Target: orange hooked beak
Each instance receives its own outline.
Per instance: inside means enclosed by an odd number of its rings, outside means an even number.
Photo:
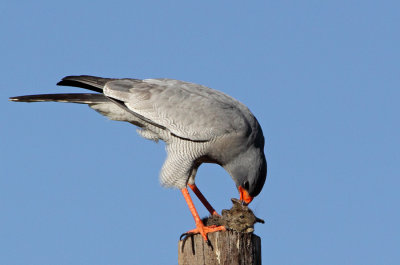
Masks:
[[[249,194],[243,187],[239,186],[238,191],[239,189],[240,199],[240,200],[246,202],[244,203],[249,204],[253,199],[254,198],[249,195]]]

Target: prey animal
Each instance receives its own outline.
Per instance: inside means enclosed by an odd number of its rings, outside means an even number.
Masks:
[[[257,217],[255,215],[251,209],[244,202],[234,198],[231,198],[233,205],[231,209],[226,209],[222,210],[222,216],[216,215],[211,215],[208,217],[202,219],[203,223],[208,226],[214,225],[217,226],[225,226],[226,229],[231,230],[242,233],[250,233],[254,232],[254,223],[264,223],[264,220]]]
[[[103,115],[113,120],[128,122],[138,127],[139,134],[145,138],[156,141],[161,140],[166,143],[167,157],[160,174],[160,181],[163,186],[176,188],[180,189],[187,203],[196,223],[196,229],[189,232],[200,233],[207,242],[207,233],[226,229],[223,225],[215,226],[205,226],[201,220],[189,194],[187,187],[191,189],[212,215],[217,215],[216,211],[205,198],[196,185],[195,180],[196,173],[201,163],[214,163],[223,167],[230,175],[235,183],[240,195],[240,200],[249,203],[261,192],[266,178],[267,170],[267,165],[264,153],[264,136],[260,125],[255,117],[245,105],[224,93],[201,85],[172,79],[146,79],[142,80],[127,78],[119,79],[84,76],[68,76],[62,79],[57,85],[84,88],[95,93],[78,93],[46,94],[11,97],[10,101],[21,102],[43,102],[47,101],[86,104],[91,108]]]
[[[233,205],[231,209],[226,209],[222,210],[222,216],[218,215],[211,215],[202,219],[203,224],[207,226],[224,226],[228,230],[235,231],[241,233],[250,233],[254,232],[254,227],[255,223],[264,223],[264,220],[257,217],[255,215],[251,209],[244,202],[234,198],[231,199]],[[183,251],[186,241],[189,237],[191,237],[195,234],[188,232],[181,235],[180,239],[182,240],[181,251]],[[192,239],[192,245],[193,243],[193,237]]]

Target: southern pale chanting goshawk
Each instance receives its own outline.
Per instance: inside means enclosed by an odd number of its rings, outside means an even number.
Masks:
[[[223,93],[198,84],[169,79],[121,79],[103,78],[91,76],[67,76],[56,85],[78,87],[90,90],[97,93],[47,94],[10,97],[10,101],[23,102],[37,102],[50,101],[86,104],[103,115],[113,120],[129,122],[139,127],[138,132],[145,138],[157,141],[162,140],[166,143],[167,157],[160,174],[161,185],[168,187],[174,187],[180,189],[195,220],[196,228],[188,232],[195,233],[200,233],[207,242],[207,233],[226,229],[222,226],[204,226],[195,208],[187,189],[187,185],[191,188],[211,214],[218,214],[205,198],[195,184],[195,178],[198,167],[203,163],[215,163],[221,166],[230,174],[236,185],[240,194],[240,200],[247,204],[262,190],[267,175],[267,167],[264,151],[264,138],[261,127],[256,119],[246,106],[233,98]]]

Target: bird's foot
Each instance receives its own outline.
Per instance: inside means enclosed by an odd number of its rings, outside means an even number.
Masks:
[[[207,226],[202,225],[204,224],[198,223],[196,228],[189,231],[181,235],[180,239],[182,239],[184,236],[184,240],[189,236],[191,236],[197,234],[201,234],[203,238],[208,245],[209,242],[207,236],[208,232],[209,233],[220,231],[224,231],[226,230],[225,226],[219,226],[215,225]]]
[[[219,214],[217,214],[219,213],[214,210],[212,213],[212,216],[216,216],[221,217],[221,215]]]

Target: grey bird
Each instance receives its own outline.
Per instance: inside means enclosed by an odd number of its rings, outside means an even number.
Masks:
[[[90,93],[46,94],[11,97],[10,101],[23,102],[41,102],[48,101],[86,104],[93,109],[112,120],[129,122],[138,127],[138,133],[145,138],[155,141],[161,140],[166,143],[167,157],[160,174],[160,181],[163,186],[178,188],[182,192],[196,223],[196,228],[188,232],[195,233],[200,233],[207,242],[207,233],[226,229],[222,226],[204,226],[195,208],[187,189],[188,185],[211,214],[218,215],[202,194],[195,184],[195,178],[197,170],[202,163],[214,163],[223,167],[231,176],[237,187],[240,194],[240,200],[248,205],[262,190],[267,174],[267,164],[264,153],[264,136],[260,125],[257,120],[245,105],[231,97],[219,91],[197,84],[171,79],[116,79],[82,75],[83,76],[67,76],[56,85],[78,87],[90,90],[97,93]]]

